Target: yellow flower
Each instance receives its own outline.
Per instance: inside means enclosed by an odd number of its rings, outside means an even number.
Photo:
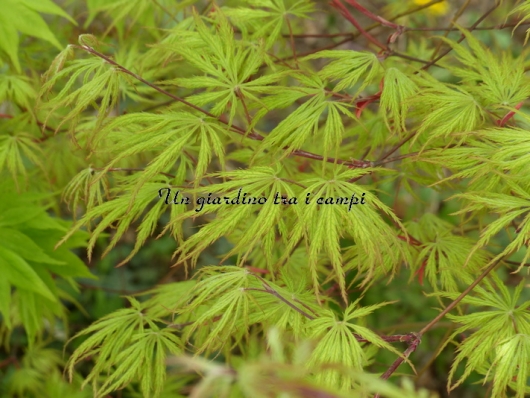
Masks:
[[[448,3],[448,2],[444,0],[431,6],[427,8],[427,11],[433,14],[440,15],[446,14],[449,8]],[[433,0],[413,0],[414,3],[418,5],[424,5],[432,1]]]

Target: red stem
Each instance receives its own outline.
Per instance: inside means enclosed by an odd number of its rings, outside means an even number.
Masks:
[[[384,26],[399,30],[403,30],[404,27],[391,22],[371,12],[370,11],[359,4],[358,4],[356,0],[345,0],[346,2],[358,10],[371,19],[372,19],[377,22]]]
[[[385,51],[388,51],[388,48],[365,30],[362,27],[353,16],[339,0],[331,0],[330,5],[335,8],[339,10],[339,11],[346,19],[352,23],[365,38],[378,47]]]
[[[499,127],[503,127],[515,114],[517,112],[513,111],[509,111],[501,120],[499,120],[496,122]],[[519,110],[522,106],[524,103],[524,101],[522,101],[516,105],[514,109]]]

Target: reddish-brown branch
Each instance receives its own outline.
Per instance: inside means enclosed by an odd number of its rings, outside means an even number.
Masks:
[[[292,34],[293,38],[297,39],[316,38],[325,38],[348,37],[352,39],[356,37],[356,34],[351,32],[338,32],[340,33],[326,34]],[[411,32],[425,32],[448,31],[459,31],[459,28],[441,27],[443,26],[433,27],[411,27],[403,26],[403,33]],[[488,31],[489,30],[499,30],[521,26],[530,25],[530,21],[522,22],[515,22],[483,27],[476,27],[472,30]],[[410,11],[415,12],[442,1],[440,0],[429,4],[425,4]],[[365,31],[370,31],[379,26],[381,23],[377,23],[365,28]],[[399,14],[390,19],[389,21],[397,19],[406,14]],[[289,38],[290,34],[282,34],[282,37]],[[471,27],[467,27],[466,30],[471,30]]]
[[[367,9],[361,5],[355,0],[344,0],[348,3],[361,12],[369,18],[375,21],[384,26],[399,30],[405,28],[402,26],[398,25],[383,18],[375,14],[374,14]]]
[[[371,35],[364,29],[362,27],[353,16],[342,3],[338,0],[331,0],[330,5],[338,10],[344,18],[345,18],[355,26],[360,33],[360,34],[364,36],[367,40],[383,50],[386,51],[388,50],[387,46],[378,41],[376,38]]]
[[[389,378],[397,369],[417,348],[421,342],[421,335],[415,335],[415,339],[410,342],[408,347],[403,354],[403,356],[396,359],[396,360],[383,374],[380,378],[385,380]],[[373,398],[378,398],[381,396],[377,393]]]
[[[397,156],[381,160],[375,161],[373,163],[373,167],[381,166],[381,165],[404,159],[411,157],[416,156],[420,153],[418,152],[413,152],[411,153]]]
[[[431,61],[429,61],[425,60],[395,51],[392,50],[387,53],[387,56],[390,57],[392,56],[401,58],[420,63],[427,64]],[[431,64],[435,66],[440,66],[436,64]]]
[[[380,378],[384,379],[388,379],[397,369],[411,353],[415,351],[421,342],[421,339],[424,334],[432,328],[455,307],[499,264],[501,258],[491,264],[474,282],[470,285],[452,302],[437,316],[417,333],[415,334],[416,338],[411,341],[409,346],[402,356],[395,361],[383,374]],[[378,397],[380,395],[376,395],[374,398]]]
[[[224,125],[229,123],[205,110],[179,97],[144,79],[139,75],[122,66],[107,56],[86,45],[82,45],[81,48],[89,53],[98,57],[117,68],[122,72],[127,74],[157,91],[171,98],[176,101],[180,102],[193,109],[201,113],[214,119],[220,120]],[[236,126],[231,125],[230,129],[241,134],[245,134],[244,130]],[[252,139],[262,140],[265,138],[261,136],[256,136]]]
[[[105,55],[86,45],[82,45],[80,48],[104,60],[118,69],[122,72],[127,74],[157,91],[169,97],[190,107],[195,110],[215,119],[228,126],[230,131],[232,131],[252,140],[262,141],[266,138],[256,133],[248,133],[242,128],[235,125],[230,125],[223,117],[218,117],[203,109],[179,97],[144,79],[140,76],[119,64]],[[351,168],[363,168],[370,167],[372,162],[368,161],[354,160],[346,160],[330,158],[324,158],[323,156],[301,150],[295,150],[291,152],[291,156],[297,156],[332,163],[342,164]],[[289,147],[284,147],[283,150],[289,150]]]
[[[474,282],[470,285],[451,303],[437,316],[430,322],[424,327],[420,330],[419,335],[421,336],[429,330],[448,313],[458,304],[479,284],[499,263],[503,259],[499,259],[491,264]]]
[[[345,33],[339,34],[323,36],[321,37],[331,37],[350,36],[336,43],[335,43],[313,50],[309,51],[305,53],[299,53],[297,54],[299,57],[309,55],[320,51],[332,49],[355,39],[359,36],[359,33],[353,33],[349,34]],[[402,13],[396,15],[389,20],[392,21],[402,17],[416,12],[429,7],[444,0],[434,0],[430,2],[410,9]],[[380,26],[380,22],[377,22],[364,29],[365,32],[368,32]],[[292,58],[292,56],[287,57],[281,59],[283,60],[288,60]],[[304,35],[294,35],[294,37],[304,37]],[[445,28],[440,28],[439,30],[445,30]],[[307,37],[313,37],[310,35],[306,36]],[[405,26],[405,32],[407,29]],[[319,37],[316,34],[315,37]]]
[[[401,235],[398,235],[397,238],[408,243],[409,244],[415,246],[421,246],[422,244],[421,242],[409,235],[407,236],[409,237],[405,237]]]
[[[354,7],[366,16],[371,19],[384,26],[389,27],[396,31],[391,35],[387,41],[389,43],[394,43],[397,39],[404,31],[405,27],[401,25],[396,24],[385,19],[373,13],[361,5],[355,0],[344,0],[348,3]]]
[[[381,162],[388,158],[391,155],[400,148],[413,137],[414,137],[415,133],[416,132],[413,132],[404,138],[397,144],[388,152],[379,159],[378,160],[377,162]]]

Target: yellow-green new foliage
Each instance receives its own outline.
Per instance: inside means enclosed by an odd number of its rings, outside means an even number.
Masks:
[[[475,9],[462,1],[450,16],[446,2],[382,1],[380,10],[365,0],[333,0],[329,5],[308,0],[151,1],[145,0],[79,0],[68,2],[0,0],[0,269],[0,392],[19,397],[281,397],[434,397],[444,388],[452,397],[522,397],[530,394],[530,324],[527,268],[530,255],[530,137],[527,99],[530,95],[527,52],[516,28],[528,20],[529,2],[492,1]],[[85,279],[95,277],[71,250],[87,245],[86,259],[97,274],[103,258],[141,279],[151,271],[165,269],[161,284],[131,291],[112,286],[107,291],[126,296],[125,308],[111,308],[86,328],[74,313],[79,285],[98,290]],[[155,255],[128,270],[131,262],[169,236],[171,244],[167,258]],[[37,41],[63,50],[39,54]],[[66,328],[71,317],[77,325],[73,334]],[[63,361],[56,349],[63,344],[67,353]],[[60,378],[63,370],[72,385]],[[514,28],[513,38],[503,28]]]

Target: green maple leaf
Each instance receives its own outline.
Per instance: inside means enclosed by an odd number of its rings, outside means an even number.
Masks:
[[[22,72],[18,57],[19,32],[48,41],[62,51],[63,47],[38,12],[49,14],[59,15],[69,20],[73,23],[77,25],[75,21],[63,10],[50,0],[0,0],[0,31],[0,47],[8,56],[18,72]]]

